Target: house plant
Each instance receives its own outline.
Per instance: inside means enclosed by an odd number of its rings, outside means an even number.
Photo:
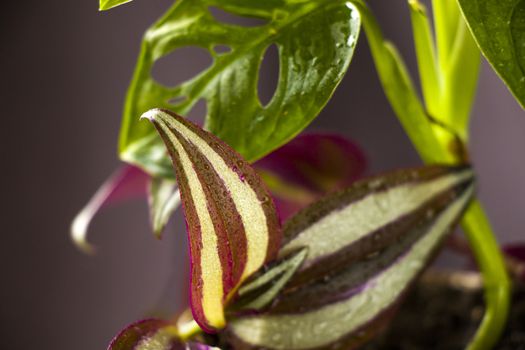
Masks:
[[[384,39],[377,22],[363,1],[332,2],[324,1],[274,1],[262,3],[255,1],[178,1],[169,12],[146,33],[138,63],[126,102],[119,149],[122,160],[139,167],[151,176],[151,196],[154,230],[160,232],[177,202],[177,192],[172,168],[163,143],[151,126],[138,120],[144,114],[159,130],[179,170],[184,168],[174,140],[192,136],[220,146],[211,148],[224,158],[235,158],[247,169],[251,169],[244,161],[253,162],[290,140],[315,118],[337,86],[348,67],[362,26],[369,42],[379,77],[392,107],[424,161],[457,167],[439,168],[431,167],[415,171],[414,179],[424,182],[429,171],[451,176],[468,163],[468,128],[471,106],[476,87],[479,63],[479,47],[523,106],[523,81],[520,66],[522,33],[520,24],[523,14],[518,3],[504,4],[494,1],[434,1],[434,36],[424,6],[416,1],[409,1],[424,104],[420,99],[394,46]],[[471,348],[491,348],[505,323],[508,307],[509,283],[502,257],[480,204],[474,200],[463,215],[462,224],[484,279],[486,310],[482,324],[470,343]],[[214,64],[195,78],[173,87],[161,86],[149,74],[155,61],[181,46],[194,45],[208,49],[214,57]],[[294,269],[307,269],[303,263],[275,262],[279,249],[274,247],[266,259],[262,259],[248,272],[232,278],[225,294],[215,298],[216,322],[209,322],[198,300],[192,303],[196,320],[205,331],[218,332],[226,326],[226,319],[220,315],[231,305],[235,310],[236,293],[250,285],[259,268],[266,263],[279,269],[290,266],[289,280],[279,282],[285,285],[298,278]],[[258,99],[256,90],[257,68],[269,44],[277,44],[280,56],[280,77],[276,93],[264,107]],[[206,100],[209,112],[203,127],[224,141],[243,157],[238,157],[234,151],[194,126],[184,126],[193,132],[185,134],[174,125],[186,125],[175,113],[186,115],[200,98]],[[267,22],[259,27],[248,28],[222,23],[214,18],[211,7],[219,8],[237,15],[262,18]],[[82,248],[89,249],[84,239],[87,216],[77,220],[73,232]],[[394,188],[408,178],[413,169],[401,174],[390,174],[380,179]],[[187,151],[192,162],[214,162],[207,157],[215,153],[200,150]],[[196,191],[190,180],[185,191],[181,186],[183,200]],[[101,1],[102,10],[118,5],[123,1]],[[323,212],[323,204],[314,204],[315,209],[307,209],[301,213]],[[360,184],[348,191],[350,199],[364,184]],[[217,52],[217,45],[228,45],[229,52]],[[194,280],[191,285],[195,295],[200,287]],[[207,176],[204,168],[196,172],[199,178]],[[266,209],[266,217],[273,217],[275,209]],[[264,186],[254,186],[254,192],[264,192]],[[96,202],[102,203],[106,197],[103,191]],[[279,229],[271,228],[266,234],[270,237]],[[492,28],[496,35],[487,35],[486,28]],[[358,337],[357,344],[372,336]],[[284,298],[279,288],[274,297]],[[373,185],[368,194],[373,196],[376,190]],[[442,210],[457,202],[451,200]],[[186,209],[187,217],[196,214]],[[187,337],[177,330],[178,338]],[[248,207],[258,207],[255,200]],[[190,231],[190,241],[197,236]],[[386,248],[388,241],[379,239]],[[254,174],[254,183],[261,181]],[[208,276],[205,267],[200,273]],[[177,136],[169,135],[166,128]]]

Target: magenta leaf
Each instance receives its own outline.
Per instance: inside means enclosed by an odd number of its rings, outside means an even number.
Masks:
[[[525,283],[525,244],[521,243],[522,244],[510,244],[503,247],[503,251],[505,252],[511,272],[523,283]]]
[[[313,134],[302,134],[254,164],[254,166],[268,185],[275,199],[277,208],[283,221],[299,210],[328,193],[347,187],[363,175],[366,168],[365,156],[359,147],[344,137],[336,134],[328,134],[317,133]]]
[[[177,330],[175,326],[166,321],[157,319],[145,319],[134,323],[128,326],[117,335],[111,342],[107,350],[220,350],[220,349],[204,344],[192,342],[186,343],[179,339],[177,335]]]
[[[71,226],[71,235],[74,242],[79,248],[86,252],[90,253],[94,252],[94,247],[86,241],[89,225],[96,214],[103,208],[109,205],[115,204],[135,198],[145,197],[150,176],[138,168],[130,165],[125,165],[120,168],[106,180],[89,201],[85,207],[80,211],[74,219]]]

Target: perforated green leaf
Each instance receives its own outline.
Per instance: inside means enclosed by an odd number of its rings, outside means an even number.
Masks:
[[[171,167],[163,146],[153,130],[143,123],[138,123],[138,116],[154,107],[166,108],[185,116],[199,100],[205,99],[208,112],[204,127],[228,143],[250,161],[257,159],[291,139],[314,119],[329,99],[349,65],[359,33],[360,19],[358,11],[348,2],[326,0],[311,2],[288,0],[259,1],[255,0],[234,1],[216,0],[182,0],[177,2],[160,21],[147,31],[133,81],[128,93],[120,138],[120,154],[123,160],[137,165],[158,176],[173,177]],[[214,59],[213,64],[195,77],[176,86],[168,87],[161,85],[152,78],[151,69],[156,61],[177,49],[185,46],[196,46],[208,49]],[[280,68],[278,85],[275,94],[265,107],[259,101],[257,89],[259,67],[267,48],[274,44],[278,47]],[[221,23],[210,13],[210,6],[221,8],[238,15],[258,17],[268,21],[263,25],[251,27]],[[230,52],[218,54],[213,50],[218,44],[230,47]]]

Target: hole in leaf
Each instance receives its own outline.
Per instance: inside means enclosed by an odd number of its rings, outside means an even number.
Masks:
[[[166,86],[171,87],[175,86],[194,77],[210,66],[213,61],[212,57],[206,49],[194,46],[189,46],[187,47],[179,48],[156,61],[151,71],[152,77],[159,83]]]
[[[187,118],[198,125],[202,127],[204,126],[204,122],[207,114],[207,103],[205,99],[201,99],[197,101],[197,102],[186,116]]]
[[[221,55],[219,54],[224,54],[228,53],[232,51],[230,46],[226,45],[218,44],[213,47],[213,49],[215,53]]]
[[[168,100],[168,103],[175,106],[180,104],[186,101],[187,100],[187,96],[177,96]]]
[[[209,10],[213,17],[218,21],[226,24],[237,25],[248,27],[262,26],[268,23],[266,20],[258,18],[253,17],[249,17],[239,16],[232,13],[210,5]]]
[[[259,68],[258,83],[258,96],[262,106],[266,106],[271,100],[274,95],[278,85],[279,75],[279,54],[277,45],[271,44],[266,50],[262,61]]]

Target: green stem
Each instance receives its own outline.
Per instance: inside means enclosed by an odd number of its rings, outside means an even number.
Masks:
[[[360,12],[363,20],[363,24],[373,56],[377,71],[386,95],[393,109],[419,154],[426,163],[442,163],[449,164],[458,162],[457,157],[451,152],[445,139],[437,137],[430,121],[400,57],[396,53],[391,45],[384,40],[381,30],[375,18],[362,0],[354,0],[353,2]],[[462,224],[483,278],[484,284],[486,310],[481,325],[468,346],[468,350],[490,349],[498,340],[505,325],[509,307],[510,289],[510,284],[503,258],[490,225],[482,207],[476,199],[467,210],[462,220]]]
[[[504,328],[508,313],[510,302],[510,294],[511,284],[505,267],[505,263],[489,222],[481,205],[476,199],[470,206],[466,212],[462,220],[462,226],[465,232],[483,277],[486,308],[485,314],[481,324],[477,332],[471,341],[468,348],[470,350],[487,349],[492,349],[499,338]]]

